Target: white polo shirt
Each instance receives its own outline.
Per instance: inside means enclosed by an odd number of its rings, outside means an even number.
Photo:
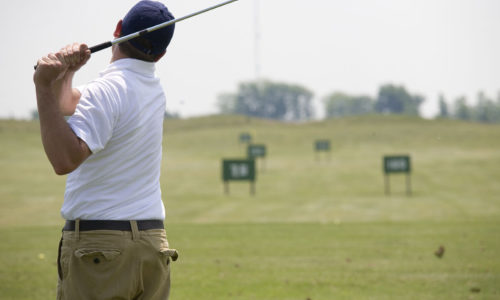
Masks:
[[[68,175],[64,200],[61,210],[61,216],[67,220],[130,220],[165,219],[165,209],[161,198],[160,179],[160,169],[161,165],[163,122],[165,107],[165,96],[159,80],[155,75],[155,64],[129,58],[117,60],[111,64],[101,73],[99,78],[93,81],[80,90],[82,94],[74,115],[69,118],[68,123],[78,137],[85,141],[92,153],[78,168]]]

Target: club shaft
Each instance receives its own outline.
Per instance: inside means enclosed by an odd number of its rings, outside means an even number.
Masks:
[[[226,5],[239,0],[229,0],[226,1],[191,14],[178,18],[156,25],[138,32],[133,33],[116,39],[109,42],[107,42],[94,46],[90,48],[92,54],[93,53],[105,49],[113,45],[121,43],[137,37],[148,33],[168,26],[173,24],[195,16],[206,12],[225,5]]]
[[[89,49],[92,54],[99,51],[110,47],[113,45],[121,43],[137,37],[148,33],[168,26],[181,21],[192,17],[206,12],[222,6],[223,6],[239,0],[229,0],[218,4],[196,12],[189,14],[185,16],[168,21],[151,27],[128,35],[109,41],[90,47]],[[34,68],[36,69],[36,65]]]

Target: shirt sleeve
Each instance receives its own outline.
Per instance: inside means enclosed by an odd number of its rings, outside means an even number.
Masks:
[[[78,87],[81,93],[80,99],[74,114],[67,120],[70,126],[76,135],[86,143],[92,153],[96,153],[104,149],[107,143],[112,136],[117,114],[118,107],[110,88],[108,88],[104,82],[94,81],[84,88]]]

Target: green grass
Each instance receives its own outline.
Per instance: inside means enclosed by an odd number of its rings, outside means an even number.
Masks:
[[[457,222],[421,223],[410,222],[384,223],[375,222],[368,225],[364,223],[330,224],[306,223],[236,224],[175,224],[168,226],[169,238],[181,251],[181,257],[173,266],[172,299],[426,299],[486,299],[498,299],[500,292],[498,287],[500,262],[497,258],[500,245],[497,222]],[[55,227],[0,229],[2,239],[0,265],[1,299],[54,299],[56,271],[55,262],[59,228]],[[432,254],[440,245],[444,245],[446,250],[442,260]],[[480,288],[480,294],[471,293],[472,288]]]
[[[500,126],[442,120],[430,121],[416,118],[371,116],[300,124],[289,124],[232,116],[179,120],[167,120],[165,124],[164,153],[161,182],[167,213],[167,232],[171,246],[180,250],[182,256],[173,266],[172,299],[500,299],[500,183]],[[0,121],[0,299],[54,299],[57,274],[55,261],[62,220],[59,215],[64,189],[64,177],[54,176],[42,150],[37,122]],[[245,148],[237,143],[239,134],[244,131],[252,133],[255,142],[267,144],[268,152],[264,170],[259,171],[255,197],[250,196],[248,183],[230,183],[230,195],[224,195],[220,171],[222,158],[237,158],[245,155]],[[390,176],[392,195],[384,196],[382,155],[408,153],[412,158],[412,197],[405,196],[404,176]],[[321,137],[332,140],[331,160],[316,160],[312,143]],[[442,259],[437,258],[433,253],[442,244],[446,250]]]

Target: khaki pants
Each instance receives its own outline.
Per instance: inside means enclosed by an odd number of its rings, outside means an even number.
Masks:
[[[57,299],[64,300],[92,299],[99,300],[115,299],[132,300],[163,300],[168,299],[170,288],[170,262],[177,257],[176,251],[168,248],[168,243],[164,229],[157,229],[138,231],[136,224],[131,231],[103,230],[87,231],[63,231],[59,252],[58,265],[59,277],[57,291]]]

